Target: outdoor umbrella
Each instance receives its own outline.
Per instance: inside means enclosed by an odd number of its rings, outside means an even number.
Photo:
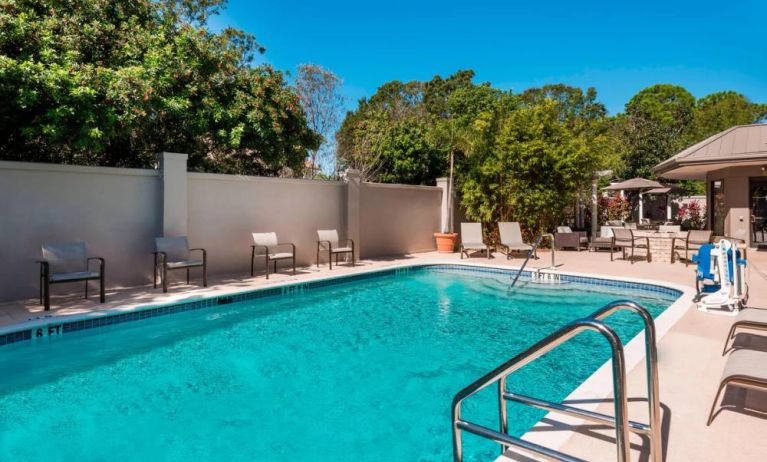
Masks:
[[[660,188],[664,188],[664,185],[656,181],[643,178],[633,178],[602,188],[605,190],[639,190],[639,218],[638,223],[643,217],[643,190]]]

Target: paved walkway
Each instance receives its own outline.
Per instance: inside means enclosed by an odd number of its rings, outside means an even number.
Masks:
[[[721,355],[722,345],[733,318],[702,313],[691,307],[659,343],[660,394],[663,408],[664,445],[667,461],[752,461],[767,460],[767,394],[751,391],[729,390],[724,398],[728,408],[719,414],[711,427],[705,427],[706,417],[719,380],[725,359]],[[45,315],[56,316],[107,310],[128,310],[139,304],[160,304],[178,301],[205,294],[223,294],[290,281],[304,281],[329,275],[342,275],[365,269],[390,266],[410,261],[417,262],[450,259],[458,260],[458,254],[446,256],[435,252],[388,259],[365,260],[355,267],[342,265],[333,269],[302,268],[297,275],[282,273],[271,276],[268,282],[263,276],[211,278],[211,284],[207,289],[194,285],[174,284],[167,295],[151,287],[110,289],[107,294],[107,304],[96,304],[97,298],[83,300],[81,295],[52,297],[53,309],[46,314],[36,300],[12,302],[0,305],[0,326],[7,326]],[[664,281],[691,286],[694,282],[694,265],[638,261],[633,264],[623,260],[610,261],[609,253],[571,252],[556,252],[556,259],[562,270]],[[594,425],[583,425],[574,429],[555,420],[545,422],[528,434],[534,439],[537,433],[578,431],[565,442],[564,451],[587,460],[616,460],[612,432]],[[767,253],[754,252],[749,255],[750,269],[751,306],[767,308]],[[643,364],[629,372],[629,396],[634,399],[629,410],[632,420],[646,421],[644,403],[638,400],[645,396]],[[503,266],[518,266],[523,261],[519,258],[509,260],[497,253],[491,261],[477,255],[470,261]],[[637,438],[632,446],[632,460],[648,460],[646,444]],[[541,251],[538,260],[531,261],[530,268],[550,266],[550,252]],[[755,347],[767,350],[767,342],[762,338],[744,335],[739,341],[751,341]],[[599,411],[612,415],[611,404],[603,403]],[[514,460],[530,460],[516,456]]]

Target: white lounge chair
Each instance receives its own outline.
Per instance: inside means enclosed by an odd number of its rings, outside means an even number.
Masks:
[[[523,240],[520,226],[518,222],[499,222],[500,246],[506,249],[506,256],[509,260],[511,252],[528,252],[532,249],[532,245],[525,243]]]
[[[40,266],[40,301],[46,311],[50,310],[50,284],[85,281],[85,298],[88,299],[88,280],[100,280],[100,302],[105,303],[105,260],[100,257],[88,257],[85,242],[72,242],[70,243],[46,244],[42,245],[42,259],[37,261]],[[99,261],[99,271],[91,271],[89,267],[91,261]]]
[[[296,274],[295,259],[295,245],[292,243],[279,243],[277,237],[276,233],[272,232],[267,233],[251,233],[254,243],[251,247],[251,276],[254,276],[254,262],[257,255],[265,259],[266,280],[269,278],[269,264],[273,261],[274,272],[277,272],[277,260],[292,259],[293,274]],[[257,253],[257,251],[263,251],[263,253]],[[286,247],[290,247],[289,252]]]
[[[157,288],[157,278],[159,269],[163,292],[167,292],[167,270],[186,269],[187,285],[190,281],[190,268],[202,267],[203,273],[203,286],[207,288],[207,254],[205,249],[201,248],[189,248],[186,235],[180,237],[159,237],[155,238],[155,245],[156,249],[154,253],[155,262],[154,269],[154,287]],[[197,251],[201,252],[202,259],[197,259],[191,258],[190,252]]]
[[[320,260],[320,251],[328,251],[329,266],[332,271],[332,261],[334,255],[336,259],[336,265],[338,265],[338,256],[341,254],[351,254],[351,266],[355,266],[355,258],[354,254],[355,244],[352,239],[339,239],[338,231],[334,229],[332,230],[318,230],[317,255],[317,265],[319,268]],[[343,241],[343,245],[339,244]]]
[[[460,256],[463,260],[464,253],[468,259],[470,256],[468,251],[472,250],[485,251],[489,260],[490,256],[490,248],[484,242],[482,232],[482,227],[481,223],[461,223],[461,235]]]

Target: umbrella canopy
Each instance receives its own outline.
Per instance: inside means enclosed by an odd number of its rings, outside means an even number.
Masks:
[[[664,185],[656,181],[642,178],[634,178],[602,188],[605,190],[628,190],[637,189],[642,190],[647,189],[664,188]]]
[[[644,194],[651,194],[649,195],[658,194],[677,194],[682,192],[682,190],[675,186],[667,186],[660,188],[655,188],[650,190],[644,191]]]

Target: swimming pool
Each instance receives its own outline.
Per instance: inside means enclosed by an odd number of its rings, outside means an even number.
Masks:
[[[634,298],[657,316],[681,294],[667,288],[575,278],[562,285],[523,284],[508,295],[509,272],[457,266],[434,265],[294,286],[290,289],[260,291],[258,298],[236,297],[221,299],[202,308],[96,328],[83,328],[44,342],[15,342],[0,349],[0,460],[144,460],[374,461],[443,461],[451,459],[450,402],[455,393],[476,378],[550,332],[618,298]],[[562,400],[610,357],[604,341],[595,334],[584,334],[509,378],[509,389],[551,400]],[[484,390],[464,403],[464,418],[480,424],[497,426],[494,390]],[[510,433],[520,436],[545,413],[510,403]],[[465,439],[465,460],[492,460],[497,454],[497,446],[467,435]],[[607,319],[625,343],[642,328],[638,318],[621,312]]]

